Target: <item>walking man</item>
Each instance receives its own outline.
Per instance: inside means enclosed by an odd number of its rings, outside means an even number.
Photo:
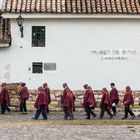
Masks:
[[[110,94],[110,98],[112,105],[112,109],[114,116],[117,114],[116,106],[118,105],[119,101],[119,97],[118,90],[116,88],[114,83],[112,83],[110,84],[111,88]]]
[[[5,114],[6,111],[10,112],[9,105],[10,105],[10,101],[9,92],[7,86],[7,84],[5,83],[2,84],[2,89],[0,95],[1,111],[1,114]]]
[[[101,112],[100,115],[100,119],[103,119],[104,113],[107,112],[110,117],[110,120],[113,116],[113,115],[110,111],[110,110],[112,107],[112,106],[109,96],[108,92],[106,88],[103,88],[102,91],[102,97],[100,105]]]
[[[75,100],[75,96],[71,90],[69,88],[66,82],[65,84],[64,82],[63,87],[64,88],[63,93],[61,99],[61,103],[63,108],[64,114],[64,119],[67,120],[69,116],[69,119],[72,120],[74,119],[73,112],[75,109],[75,104],[74,106]]]
[[[134,106],[132,105],[134,105],[134,101],[131,88],[129,87],[131,86],[127,86],[126,89],[125,94],[123,99],[123,103],[125,107],[125,116],[121,119],[127,119],[128,117],[128,112],[132,117],[133,120],[135,117],[135,116],[131,109],[130,110],[130,105]]]
[[[27,113],[26,101],[27,101],[29,97],[29,93],[28,88],[27,88],[25,83],[22,83],[21,86],[21,90],[19,94],[20,98],[20,112],[24,114],[28,114]]]
[[[51,99],[50,92],[50,88],[49,88],[47,83],[44,83],[43,86],[44,91],[45,91],[48,102],[47,112],[48,114],[50,112],[49,107],[50,102],[51,104]]]
[[[43,119],[46,120],[47,120],[47,113],[46,109],[48,105],[48,101],[47,100],[46,95],[43,88],[41,87],[39,87],[38,90],[38,94],[37,98],[35,102],[35,105],[34,105],[37,110],[36,111],[35,117],[33,119],[37,120],[39,117],[42,112]]]
[[[92,115],[95,119],[96,115],[93,110],[94,109],[96,105],[96,101],[94,95],[94,93],[91,87],[86,84],[83,86],[85,90],[84,97],[84,101],[83,106],[87,114],[87,118],[85,119],[90,119],[90,115]]]

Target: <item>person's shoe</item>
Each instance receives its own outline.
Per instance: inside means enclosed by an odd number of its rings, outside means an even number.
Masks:
[[[127,118],[127,117],[123,117],[122,120],[128,119]]]
[[[70,118],[69,120],[74,120],[74,118]]]
[[[116,116],[117,115],[117,111],[116,113],[113,113],[113,116]]]
[[[33,120],[38,120],[34,117],[32,117]]]
[[[43,120],[49,120],[47,118],[43,118]]]
[[[135,118],[135,115],[134,115],[130,118],[133,119]]]
[[[86,120],[90,120],[90,118],[88,117],[86,117]]]
[[[103,118],[104,117],[100,117],[98,118],[102,120]]]
[[[97,115],[96,114],[92,116],[94,117],[95,119]]]

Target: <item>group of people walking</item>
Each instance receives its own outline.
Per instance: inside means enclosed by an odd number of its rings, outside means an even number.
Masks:
[[[103,119],[105,111],[110,117],[110,119],[116,116],[117,112],[116,107],[120,101],[118,91],[116,88],[114,83],[111,83],[111,89],[110,94],[106,88],[103,88],[102,91],[102,96],[100,104],[100,108],[101,110],[100,115],[100,119]],[[71,90],[69,88],[65,82],[63,85],[64,89],[62,97],[62,104],[65,116],[63,117],[66,119],[68,119],[68,116],[70,119],[74,119],[73,114],[73,110],[75,110],[74,101],[75,101],[75,97]],[[90,86],[86,84],[82,87],[84,87],[85,91],[83,99],[83,107],[85,110],[87,118],[85,119],[90,119],[92,114],[93,118],[97,117],[96,116],[96,112],[95,114],[94,110],[96,106],[96,100],[94,96],[94,92]],[[130,105],[134,106],[134,101],[131,88],[129,87],[131,86],[127,86],[125,90],[125,94],[123,99],[123,103],[125,107],[125,114],[123,118],[121,119],[127,119],[128,117],[128,113],[132,116],[132,120],[133,118],[134,120],[135,116],[131,109],[130,110]],[[112,111],[114,113],[111,113],[111,109]]]
[[[114,82],[109,85],[111,86],[111,90],[110,92],[105,88],[102,89],[102,96],[100,104],[100,119],[103,119],[105,111],[110,117],[110,119],[116,116],[117,112],[116,107],[120,101],[118,91],[116,88]],[[49,112],[49,105],[51,102],[50,90],[46,82],[43,85],[38,88],[38,93],[34,106],[36,108],[36,112],[34,117],[33,117],[36,121],[39,117],[41,113],[43,117],[43,119],[47,120],[48,119],[47,115]],[[64,118],[65,120],[69,119],[73,121],[74,117],[73,111],[75,111],[75,101],[76,97],[75,95],[70,89],[67,84],[68,83],[64,83],[63,86],[64,89],[61,96],[61,103],[64,113]],[[91,85],[85,84],[83,87],[85,90],[83,97],[83,107],[87,116],[86,119],[91,119],[91,115],[94,119],[96,116],[95,110],[96,106],[96,100],[94,94],[94,92],[90,86]],[[131,104],[132,106],[134,105],[134,101],[132,91],[129,85],[125,88],[125,92],[124,97],[122,102],[123,102],[125,109],[125,114],[123,118],[121,119],[127,119],[128,117],[128,113],[132,116],[132,120],[136,117],[130,108]],[[10,102],[10,98],[8,89],[6,83],[2,83],[2,88],[0,94],[1,114],[5,114],[6,111],[10,112],[11,111],[9,108]],[[27,87],[25,83],[21,83],[21,88],[19,92],[20,110],[21,114],[27,114],[27,111],[26,102],[29,98],[29,92]]]

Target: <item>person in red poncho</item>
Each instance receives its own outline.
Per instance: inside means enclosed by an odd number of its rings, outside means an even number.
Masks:
[[[5,114],[6,110],[9,112],[10,112],[9,105],[10,105],[10,101],[9,92],[7,86],[7,85],[8,84],[4,83],[3,82],[2,87],[0,95],[0,99],[1,109],[1,114]]]
[[[110,94],[110,98],[112,105],[112,109],[114,116],[118,113],[117,112],[116,107],[119,102],[119,97],[118,90],[116,88],[114,83],[112,83],[110,84],[111,88]]]
[[[101,112],[100,115],[100,119],[104,119],[103,118],[105,111],[107,112],[110,117],[110,120],[113,116],[113,115],[110,111],[111,107],[112,109],[112,104],[110,100],[109,94],[106,88],[103,88],[102,91],[102,97],[100,105]]]
[[[96,101],[94,95],[94,93],[91,87],[86,84],[83,86],[85,90],[84,97],[84,99],[83,106],[87,114],[87,118],[85,119],[90,119],[90,115],[92,115],[95,119],[96,115],[93,110],[94,109],[96,105]]]
[[[132,105],[134,105],[134,101],[131,88],[129,87],[131,86],[127,86],[125,92],[124,98],[123,99],[123,103],[125,107],[125,116],[121,119],[127,119],[128,117],[128,112],[132,117],[133,120],[135,117],[135,116],[131,109],[130,110],[130,105],[134,106]]]
[[[25,115],[27,112],[26,101],[27,101],[29,97],[29,93],[28,88],[27,88],[25,83],[21,83],[21,89],[19,93],[20,98],[19,96],[20,100],[20,112],[24,113]]]
[[[63,89],[63,93],[61,97],[61,103],[63,108],[64,114],[64,119],[67,120],[69,116],[70,120],[73,120],[74,119],[73,112],[75,109],[75,103],[74,105],[75,100],[75,96],[72,91],[71,91],[67,85],[67,83],[64,83],[63,85],[64,91]]]
[[[45,91],[48,102],[47,113],[49,113],[49,105],[51,102],[50,90],[47,83],[44,83],[43,86],[44,91]]]
[[[39,87],[38,90],[39,91],[38,94],[37,99],[36,99],[34,107],[37,109],[36,112],[35,116],[36,117],[32,118],[37,120],[39,117],[42,112],[43,119],[46,120],[47,120],[47,113],[46,109],[48,105],[47,96],[46,98],[46,93],[45,93],[43,88],[41,87]]]

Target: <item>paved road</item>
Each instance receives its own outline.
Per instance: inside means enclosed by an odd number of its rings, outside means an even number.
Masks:
[[[7,126],[0,126],[0,140],[139,140],[140,138],[140,126]]]
[[[62,112],[56,113],[57,112],[52,112],[49,116],[49,120],[47,121],[42,121],[41,118],[37,121],[33,121],[31,118],[34,116],[34,112],[31,112],[26,115],[22,115],[18,113],[13,113],[9,115],[0,115],[0,140],[139,140],[140,138],[140,125],[130,125],[134,123],[133,122],[140,124],[140,119],[138,118],[132,121],[130,120],[127,121],[126,125],[108,125],[109,123],[116,124],[117,121],[121,124],[125,123],[126,122],[121,120],[122,115],[119,115],[115,118],[112,120],[107,120],[108,116],[105,116],[105,120],[98,120],[98,118],[94,120],[89,121],[85,121],[85,117],[83,112],[76,112],[75,115],[75,121],[63,121],[63,114]],[[100,125],[96,125],[95,126],[96,122],[98,124]],[[92,122],[95,125],[92,125],[91,126]],[[72,125],[66,125],[68,124],[74,124]],[[75,125],[77,124],[82,124],[80,125]],[[131,122],[130,124],[127,122]],[[104,125],[101,124],[103,123]],[[61,124],[66,124],[64,125]]]
[[[28,121],[32,120],[32,117],[34,117],[35,112],[30,112],[26,115],[21,114],[18,112],[12,112],[11,114],[7,114],[3,115],[0,114],[0,122],[4,121],[8,121],[12,122],[13,121]],[[51,112],[49,116],[48,114],[48,119],[52,121],[54,120],[55,121],[63,120],[64,117],[63,112]],[[86,117],[84,112],[74,112],[74,116],[75,120],[85,120]],[[124,113],[120,112],[119,112],[117,116],[116,116],[111,120],[121,120],[121,119],[124,115]],[[109,116],[106,114],[105,113],[104,120],[108,120]],[[96,116],[95,120],[99,120],[99,112],[97,112],[97,118]],[[140,120],[140,117],[136,117],[135,120]],[[40,119],[42,119],[42,116],[40,116]],[[91,119],[93,120],[92,116]]]

